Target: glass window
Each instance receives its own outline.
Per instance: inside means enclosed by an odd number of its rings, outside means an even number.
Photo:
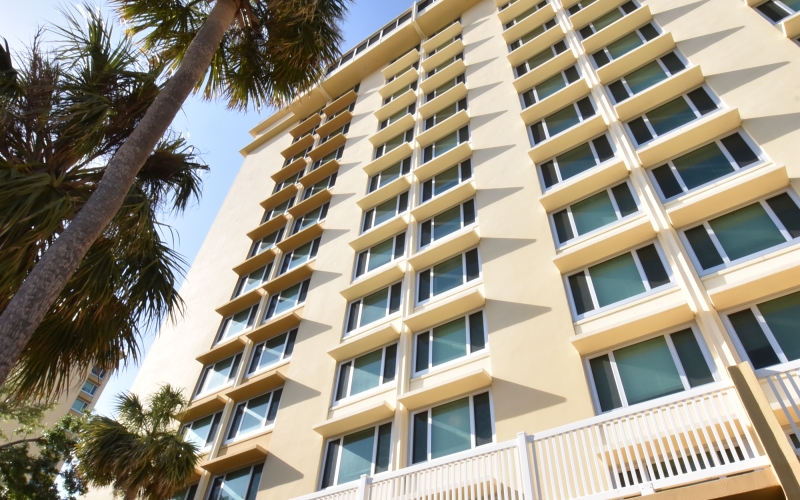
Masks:
[[[190,486],[184,490],[173,496],[171,500],[195,500],[196,492],[197,494],[198,484],[195,484]]]
[[[592,54],[592,58],[598,68],[603,66],[614,60],[619,58],[656,37],[660,35],[660,30],[654,22],[650,22],[620,38]]]
[[[438,87],[433,91],[427,94],[426,93],[425,102],[429,102],[457,85],[465,82],[465,76],[463,73],[457,77],[443,84]]]
[[[356,258],[355,273],[355,278],[379,268],[403,256],[405,252],[405,232],[381,242],[359,253]]]
[[[340,363],[337,371],[336,390],[334,398],[334,402],[365,392],[395,380],[397,357],[397,344],[392,344],[355,358]]]
[[[362,233],[367,231],[372,228],[385,222],[406,211],[408,207],[408,191],[407,191],[380,204],[375,207],[364,212],[362,223]]]
[[[489,342],[484,320],[483,310],[478,312],[459,318],[417,334],[415,338],[414,373],[420,374],[430,369],[477,352],[483,351]]]
[[[551,217],[558,243],[563,244],[576,237],[584,235],[639,211],[631,185],[626,181],[595,194],[575,203],[560,211],[553,213]]]
[[[579,30],[582,39],[586,39],[601,30],[626,16],[638,8],[638,6],[632,1],[628,1],[623,4],[600,16]]]
[[[341,159],[344,150],[344,146],[342,146],[334,151],[326,155],[314,163],[309,171],[309,172],[313,172],[315,170],[331,161]]]
[[[654,109],[647,112],[641,116],[629,121],[626,125],[638,146],[644,144],[656,137],[661,136],[693,121],[719,108],[716,98],[711,91],[704,87],[700,87]]]
[[[409,173],[411,169],[411,157],[409,157],[381,171],[370,178],[368,189],[368,193],[370,193]]]
[[[387,79],[386,82],[387,84],[393,81],[407,72],[413,68],[417,70],[419,66],[419,62],[417,61],[406,67],[400,70],[394,75]]]
[[[651,87],[685,69],[686,65],[683,59],[675,52],[671,52],[639,68],[608,85],[610,91],[615,103],[619,103]]]
[[[405,94],[407,92],[412,91],[416,91],[417,87],[417,82],[415,79],[408,87],[404,87],[399,90],[390,96],[384,99],[383,105],[389,104],[389,103]]]
[[[467,180],[472,178],[472,174],[471,159],[467,159],[461,163],[450,168],[422,182],[421,187],[421,203],[425,202],[436,196],[437,196]]]
[[[272,268],[272,263],[270,263],[240,278],[235,289],[232,299],[252,290],[257,288],[269,280]]]
[[[525,44],[536,38],[545,32],[557,25],[557,20],[554,18],[549,20],[525,34],[517,40],[509,44],[509,51],[515,50]]]
[[[739,260],[792,241],[800,235],[800,209],[794,197],[787,192],[749,205],[709,220],[696,227],[683,231],[684,236],[698,269],[706,273]]]
[[[467,450],[493,442],[493,414],[488,391],[447,403],[413,414],[411,419],[412,425],[411,433],[412,437],[411,463],[416,464]]]
[[[86,381],[83,385],[81,389],[82,392],[90,396],[94,396],[98,388],[98,386],[88,381]]]
[[[103,380],[105,376],[106,371],[98,366],[94,366],[92,369],[91,373],[96,377],[101,380]]]
[[[755,7],[758,11],[773,23],[777,23],[800,10],[800,2],[797,0],[767,0],[767,1]]]
[[[559,54],[566,51],[568,47],[564,39],[536,54],[515,68],[516,77],[520,77],[545,63]]]
[[[596,114],[592,99],[588,96],[563,108],[535,123],[529,126],[530,133],[531,145],[536,145],[588,119]]]
[[[208,449],[212,444],[216,436],[222,416],[221,411],[193,421],[183,426],[182,431],[182,436],[185,441],[192,443],[200,450]]]
[[[744,133],[740,131],[712,142],[683,155],[669,161],[665,164],[650,170],[649,172],[660,192],[662,199],[667,200],[675,197],[738,171],[761,161],[759,155],[749,139]]]
[[[800,338],[797,334],[800,330],[800,292],[795,292],[790,294],[754,305],[726,316],[729,328],[733,331],[740,351],[750,362],[757,369],[800,359]]]
[[[303,281],[283,290],[275,295],[270,296],[268,306],[264,316],[263,322],[275,316],[281,315],[304,302],[309,288],[310,278]]]
[[[571,16],[595,2],[597,0],[583,0],[569,7],[568,12],[570,16]]]
[[[284,254],[280,270],[278,274],[281,275],[306,263],[316,257],[319,247],[321,238],[319,237],[298,247]]]
[[[476,216],[476,212],[474,199],[470,199],[463,203],[438,214],[431,218],[420,223],[419,227],[420,231],[419,242],[420,248],[424,248],[434,241],[438,240],[463,228],[475,222]]]
[[[337,177],[338,172],[334,172],[334,173],[327,177],[319,181],[313,185],[305,189],[303,193],[303,200],[305,200],[327,189],[330,189],[334,187]]]
[[[465,98],[455,103],[445,107],[433,115],[425,119],[424,125],[424,129],[427,130],[453,116],[459,112],[467,109],[467,99]]]
[[[417,302],[422,303],[434,296],[439,295],[467,283],[480,277],[480,262],[478,250],[473,249],[451,258],[422,271],[417,274]]]
[[[451,59],[449,59],[434,68],[426,74],[426,79],[443,70],[458,60],[463,60],[463,53],[459,53]]]
[[[325,143],[330,139],[340,134],[346,134],[349,132],[350,122],[349,122],[344,125],[331,132],[320,140],[318,146]]]
[[[252,328],[255,323],[256,315],[259,303],[256,303],[249,307],[223,319],[215,343],[218,343],[226,339],[234,337]]]
[[[401,302],[401,283],[397,283],[350,303],[348,310],[347,326],[345,336],[349,335],[352,331],[375,322],[389,315],[399,311]]]
[[[543,1],[526,10],[504,25],[504,27],[506,30],[510,28],[530,16],[537,11],[543,8],[547,5],[547,1]]]
[[[290,330],[260,343],[255,346],[253,352],[248,370],[248,376],[252,374],[263,370],[291,357],[297,334],[297,329]]]
[[[614,157],[615,151],[609,138],[604,134],[540,164],[539,167],[544,187],[546,189],[588,170]]]
[[[294,223],[292,234],[296,234],[305,229],[313,225],[322,221],[326,218],[329,205],[329,201],[297,218]]]
[[[567,280],[576,317],[581,317],[588,312],[609,306],[652,290],[658,289],[671,284],[671,278],[660,252],[656,244],[649,244],[633,251],[627,252],[568,276]]]
[[[580,79],[580,73],[576,65],[567,68],[554,76],[547,79],[521,94],[522,107],[526,108],[554,94],[568,85]]]
[[[450,134],[425,147],[423,150],[423,163],[427,163],[429,161],[442,155],[458,146],[458,145],[469,141],[469,127],[465,126],[457,131]]]
[[[381,130],[396,122],[402,118],[407,115],[414,115],[416,108],[416,104],[412,104],[408,106],[395,113],[388,118],[380,122],[379,126],[379,130]]]
[[[195,392],[195,397],[217,390],[228,385],[232,384],[236,377],[242,354],[240,353],[233,356],[204,367]]]
[[[282,391],[282,387],[273,391],[255,397],[247,401],[238,404],[234,412],[226,440],[228,441],[257,432],[265,428],[274,424],[279,407]]]
[[[304,172],[300,171],[285,179],[277,183],[276,184],[272,194],[277,193],[284,189],[289,187],[296,183],[299,180],[303,173]]]
[[[457,39],[458,40],[462,39],[461,34],[459,34],[454,37],[446,41],[441,44],[436,48],[430,52],[425,55],[426,59],[454,43]]]
[[[691,327],[668,335],[660,336],[611,351],[588,360],[598,406],[601,412],[605,412],[672,394],[714,382],[714,377],[708,357],[701,345],[698,334]]]
[[[210,489],[208,500],[255,500],[260,482],[263,469],[263,464],[258,464],[214,477]]]
[[[392,424],[387,423],[365,429],[345,436],[332,439],[327,442],[320,485],[321,489],[357,480],[364,474],[371,475],[388,471],[391,457],[391,446]]]
[[[277,243],[281,241],[285,228],[281,226],[281,228],[259,240],[255,241],[252,245],[248,257],[250,258],[274,247]]]
[[[90,404],[86,402],[78,398],[78,399],[75,400],[71,406],[71,409],[81,414],[86,410],[89,405]]]
[[[268,221],[276,217],[285,213],[292,207],[294,202],[294,198],[293,197],[268,210],[266,210],[261,222],[263,223]]]
[[[393,150],[405,143],[413,141],[413,128],[403,133],[396,136],[390,139],[385,143],[377,147],[376,149],[374,158],[376,159]]]

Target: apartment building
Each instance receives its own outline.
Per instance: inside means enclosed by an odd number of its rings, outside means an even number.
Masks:
[[[317,87],[257,125],[242,152],[244,164],[181,290],[188,311],[180,323],[163,328],[145,361],[132,390],[144,395],[166,382],[184,387],[192,402],[183,422],[186,435],[204,450],[193,485],[178,497],[186,500],[456,498],[545,499],[618,498],[655,494],[661,498],[798,497],[800,400],[800,207],[800,60],[798,4],[779,0],[422,0],[340,58]]]

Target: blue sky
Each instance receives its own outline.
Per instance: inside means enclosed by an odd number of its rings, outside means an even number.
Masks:
[[[190,143],[201,149],[203,160],[212,168],[204,178],[203,199],[181,217],[165,220],[175,228],[178,236],[172,244],[189,262],[193,261],[242,163],[238,150],[251,139],[247,131],[269,115],[253,112],[245,114],[227,110],[223,104],[190,98],[173,124],[174,128],[188,137]],[[50,0],[35,0],[27,2],[0,0],[0,36],[7,39],[12,51],[21,49],[35,34],[37,26],[60,21],[61,17],[57,7],[76,5],[81,2]],[[343,52],[356,45],[411,6],[413,0],[355,0],[343,28],[345,39]],[[112,379],[97,404],[97,412],[109,414],[113,406],[113,396],[130,388],[137,371],[136,367],[130,366]],[[95,1],[88,2],[109,11],[106,2]],[[146,348],[152,343],[152,334],[146,341]]]

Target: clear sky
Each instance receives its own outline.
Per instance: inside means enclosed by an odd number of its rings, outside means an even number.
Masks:
[[[238,150],[250,140],[249,130],[268,115],[252,112],[245,114],[229,111],[222,104],[190,98],[173,124],[174,128],[187,136],[190,142],[202,151],[204,161],[212,168],[204,178],[203,199],[179,218],[167,220],[177,231],[178,237],[172,244],[189,262],[193,261],[242,163]],[[83,2],[56,0],[0,0],[0,36],[7,39],[12,51],[18,50],[33,37],[38,26],[51,22],[58,23],[61,18],[57,7],[75,5]],[[373,33],[411,6],[413,0],[355,0],[343,28],[345,39],[343,53]],[[113,406],[113,396],[131,386],[138,368],[130,366],[113,377],[97,404],[97,411],[109,415]],[[92,0],[88,4],[101,6],[104,11],[110,12],[106,1]],[[145,342],[147,348],[152,342],[151,335]]]

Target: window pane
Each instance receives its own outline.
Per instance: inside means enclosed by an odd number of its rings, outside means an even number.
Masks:
[[[572,296],[576,311],[576,314],[580,315],[586,312],[594,309],[594,307],[589,288],[588,281],[584,272],[581,272],[568,277],[568,279]]]
[[[625,79],[633,93],[636,94],[650,87],[667,78],[667,74],[656,61],[650,63],[626,76]]]
[[[296,305],[300,293],[301,285],[303,285],[299,283],[281,292],[274,315],[278,315],[290,309]]]
[[[371,468],[374,444],[374,427],[344,437],[343,441],[339,471],[337,484],[341,484],[359,479],[362,474],[371,474]]]
[[[579,235],[581,235],[604,226],[613,222],[617,221],[617,216],[609,195],[607,191],[603,191],[575,204],[571,206],[574,221]]]
[[[654,245],[653,244],[635,250],[651,289],[667,284],[670,280],[663,263]]]
[[[623,183],[612,188],[611,189],[620,212],[620,216],[624,217],[630,214],[637,212],[638,208],[632,194],[629,186],[627,183]]]
[[[546,80],[535,87],[536,93],[539,100],[544,99],[560,90],[566,86],[563,76],[560,73]]]
[[[435,366],[467,355],[466,336],[466,329],[465,318],[458,319],[433,329],[432,365]]]
[[[735,260],[785,242],[786,241],[761,204],[756,203],[751,205],[711,220],[709,223],[723,248],[731,260]]]
[[[378,441],[376,453],[375,468],[375,473],[384,472],[388,470],[390,462],[391,444],[391,434],[392,424],[388,422],[387,424],[381,425],[378,430]]]
[[[473,398],[475,434],[476,446],[487,444],[492,442],[492,425],[489,392],[476,395]]]
[[[535,55],[527,61],[529,68],[533,69],[537,67],[554,57],[552,48],[547,48],[547,49]]]
[[[647,118],[649,119],[650,123],[657,135],[662,135],[681,126],[694,120],[696,116],[686,101],[682,96],[672,101],[646,113]]]
[[[684,232],[702,269],[709,269],[725,263],[717,250],[704,226],[699,226]]]
[[[392,238],[376,245],[370,249],[369,262],[367,271],[371,271],[391,261],[393,257],[394,245],[394,239]]]
[[[759,10],[767,16],[771,20],[774,22],[777,22],[789,15],[785,10],[779,7],[772,1],[768,1],[756,7]]]
[[[325,456],[325,466],[324,466],[321,484],[321,488],[326,488],[332,485],[334,480],[333,475],[335,468],[335,462],[337,457],[340,444],[340,440],[337,440],[329,442],[327,448]]]
[[[547,126],[549,137],[551,137],[579,123],[580,121],[574,106],[571,105],[560,110],[545,118]]]
[[[360,326],[368,324],[385,317],[388,305],[388,288],[387,288],[368,296],[363,299],[361,319]]]
[[[455,166],[441,173],[434,178],[435,183],[434,194],[435,196],[455,186],[459,183],[459,177],[458,166]]]
[[[208,439],[214,417],[214,415],[210,415],[192,423],[190,427],[187,427],[184,439],[188,442],[195,444],[199,448],[204,448]]]
[[[730,173],[735,170],[716,143],[711,143],[687,154],[673,160],[673,162],[678,172],[688,189],[692,189],[696,187],[712,181]]]
[[[248,402],[247,403],[239,430],[238,434],[243,434],[260,429],[268,411],[271,394],[269,393],[253,399]]]
[[[463,283],[463,267],[462,256],[459,255],[433,267],[433,295],[437,295],[459,286]]]
[[[262,283],[265,271],[266,271],[266,266],[265,266],[249,274],[247,277],[245,285],[241,293],[243,293],[252,290],[257,287]]]
[[[433,239],[435,240],[439,239],[460,229],[461,227],[461,206],[458,205],[440,214],[436,215],[433,221]]]
[[[350,395],[354,395],[376,387],[381,384],[380,383],[382,356],[382,350],[378,350],[355,359]]]
[[[427,445],[428,426],[427,424],[428,412],[426,411],[415,414],[413,418],[413,438],[412,463],[417,463],[426,461],[428,456]]]
[[[733,314],[727,315],[733,328],[754,368],[758,369],[777,364],[781,361],[773,349],[752,311],[749,308]]]
[[[652,172],[665,199],[669,199],[682,193],[683,191],[675,176],[669,166],[663,165],[652,170]]]
[[[419,372],[427,369],[429,365],[429,345],[430,341],[428,332],[424,332],[416,337],[416,354],[415,371]]]
[[[478,312],[469,316],[470,338],[470,352],[475,352],[484,348],[486,343],[483,320],[483,312]]]
[[[287,334],[283,334],[269,340],[265,343],[265,347],[262,352],[259,367],[265,367],[280,361],[283,353],[283,349]]]
[[[684,388],[670,352],[663,336],[652,339],[613,352],[623,388],[629,404],[634,404],[682,391]]]
[[[217,498],[220,500],[244,500],[250,480],[250,467],[226,474],[219,496]]]
[[[397,202],[396,198],[393,198],[375,207],[375,216],[373,226],[376,226],[392,218],[396,214],[397,206]]]
[[[561,175],[562,180],[566,180],[593,167],[597,164],[589,144],[585,143],[561,155],[556,158]]]
[[[739,133],[735,133],[720,140],[737,163],[739,167],[743,167],[758,161],[758,157],[744,140]]]
[[[589,272],[598,302],[600,308],[605,306],[645,292],[644,284],[631,254],[627,253],[589,268]]]
[[[777,342],[789,361],[800,359],[800,291],[792,294],[762,303],[758,307],[774,336]]]
[[[553,215],[553,220],[559,243],[563,243],[575,237],[574,236],[567,211],[568,210],[563,210],[554,214]]]
[[[783,193],[767,200],[765,200],[793,239],[800,236],[800,210],[791,197],[787,193]]]
[[[435,156],[437,157],[454,148],[458,145],[458,140],[457,133],[453,133],[447,136],[446,136],[435,143]]]
[[[469,398],[464,398],[432,409],[431,442],[431,455],[433,459],[470,449],[471,445],[470,415]]]
[[[621,400],[617,389],[609,356],[603,355],[589,361],[592,374],[593,380],[602,413],[622,406]]]
[[[292,253],[291,261],[289,265],[289,269],[292,269],[305,262],[308,260],[311,252],[312,242],[309,242],[295,249]]]
[[[380,172],[379,176],[379,188],[389,183],[398,178],[399,178],[400,174],[401,165],[402,164],[398,163]]]
[[[206,389],[209,390],[224,384],[229,380],[231,373],[234,358],[232,357],[215,364],[208,374],[209,378]]]
[[[671,334],[670,336],[686,376],[691,387],[697,387],[708,383],[712,383],[714,379],[703,355],[695,335],[691,329],[687,329]]]
[[[449,106],[436,113],[435,117],[436,119],[436,123],[439,123],[456,114],[457,110],[457,104],[453,104]]]
[[[249,308],[235,314],[231,319],[229,329],[224,338],[228,338],[236,335],[247,329],[248,325],[248,321],[250,316],[251,308]]]
[[[633,32],[610,44],[606,47],[612,58],[616,59],[643,44],[642,40],[636,32]]]

